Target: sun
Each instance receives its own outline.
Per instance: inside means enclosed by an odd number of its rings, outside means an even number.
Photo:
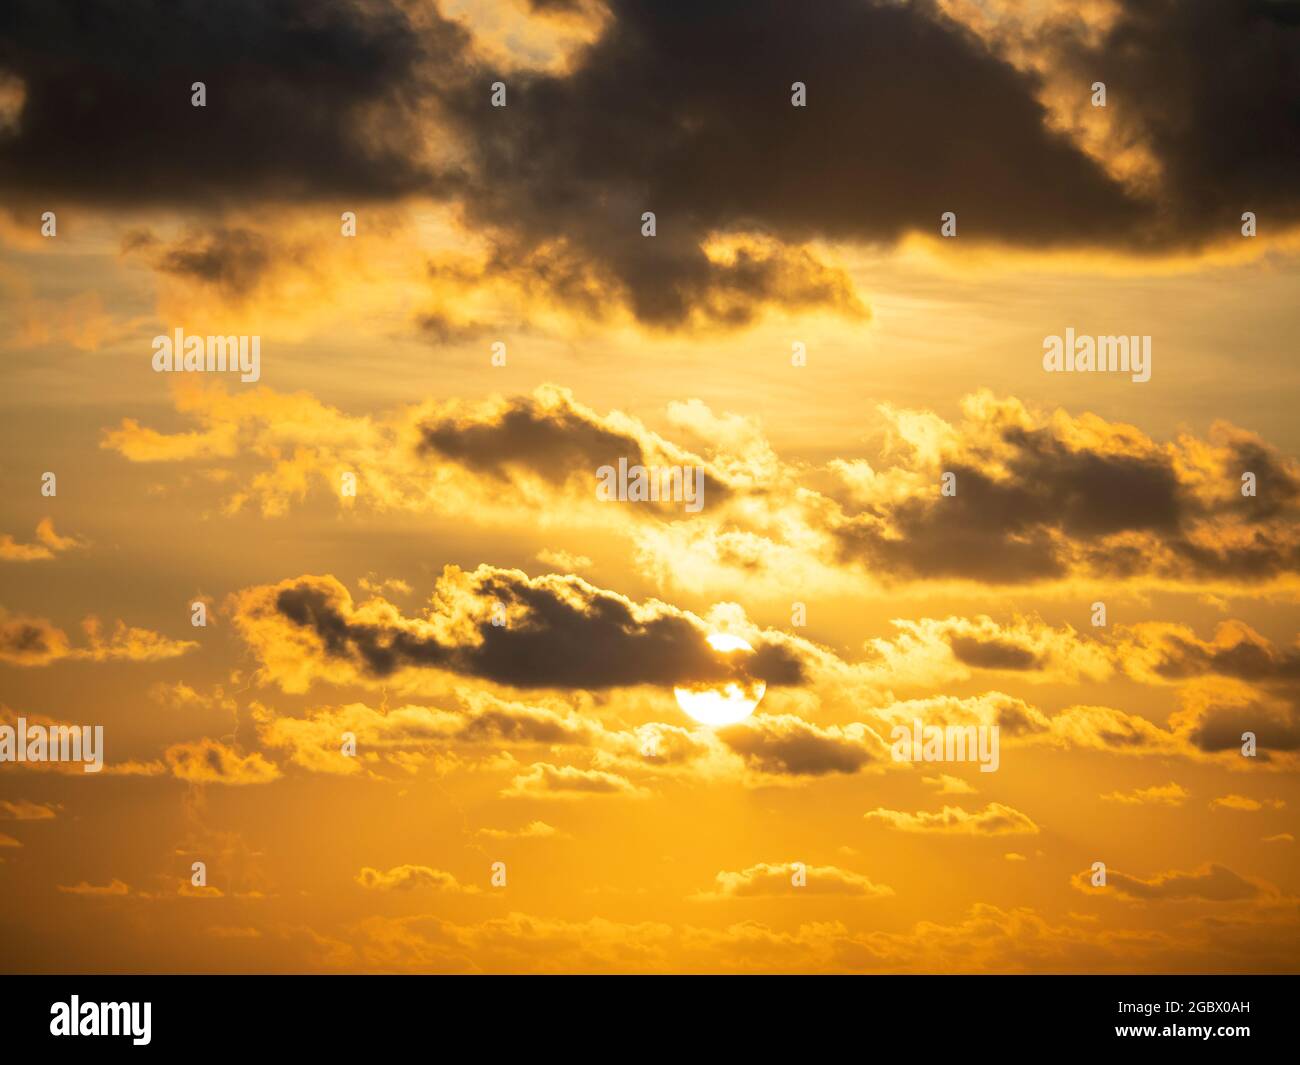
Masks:
[[[766,683],[758,678],[745,681],[732,680],[725,683],[691,687],[674,686],[674,695],[681,710],[699,723],[711,726],[734,724],[750,716],[765,693]],[[742,638],[727,633],[713,633],[706,638],[713,650],[728,656],[747,657],[755,654],[752,646]]]

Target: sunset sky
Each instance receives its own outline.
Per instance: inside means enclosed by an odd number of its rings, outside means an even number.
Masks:
[[[1300,5],[1290,0],[978,0],[672,3],[667,0],[245,0],[116,3],[16,0],[0,16],[0,720],[104,726],[105,765],[0,763],[0,968],[8,972],[861,972],[1300,972],[1300,459]],[[1151,377],[1044,370],[1044,339],[1067,333],[1151,337]],[[890,729],[915,723],[998,727],[1000,765],[896,761]],[[627,463],[703,468],[704,506],[598,499],[598,469]],[[261,375],[154,371],[155,337],[258,336]],[[751,717],[713,729],[684,714],[673,688],[720,691],[736,677],[767,689]],[[744,639],[752,656],[719,652],[717,634]]]

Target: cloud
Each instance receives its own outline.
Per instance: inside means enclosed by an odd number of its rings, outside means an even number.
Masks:
[[[1179,691],[1181,706],[1170,718],[1170,724],[1195,751],[1232,759],[1243,758],[1244,736],[1250,732],[1256,739],[1256,761],[1262,763],[1294,764],[1300,751],[1300,704],[1294,691],[1279,695],[1233,680],[1209,677],[1186,682]]]
[[[1250,197],[1285,225],[1296,220],[1284,162],[1273,147],[1294,134],[1294,121],[1269,102],[1285,92],[1274,56],[1286,54],[1293,29],[1277,18],[1176,20],[1197,66],[1166,80],[1192,122],[1171,127],[1164,80],[1125,96],[1131,129],[1115,129],[1123,148],[1145,137],[1158,185],[1137,190],[1109,173],[1096,146],[1045,111],[1041,70],[1078,64],[1079,84],[1096,75],[1105,57],[1139,50],[1147,67],[1161,67],[1156,19],[1118,18],[1107,32],[1125,36],[1110,52],[1062,20],[1034,38],[1051,61],[1028,65],[988,47],[931,5],[861,5],[838,0],[814,24],[783,11],[733,3],[673,18],[640,0],[619,0],[580,21],[604,29],[557,67],[509,73],[510,107],[490,108],[486,90],[503,65],[494,41],[437,13],[383,1],[363,7],[333,1],[304,13],[296,3],[241,10],[239,47],[249,62],[274,55],[270,83],[254,94],[237,79],[214,75],[207,108],[190,107],[188,81],[169,103],[138,70],[228,70],[231,31],[196,11],[172,19],[167,56],[101,17],[74,24],[37,10],[25,12],[0,59],[9,86],[8,145],[0,181],[12,190],[47,189],[66,199],[112,204],[227,203],[339,200],[372,203],[415,197],[454,203],[469,227],[489,237],[481,272],[601,317],[615,303],[650,327],[746,325],[770,307],[867,313],[847,276],[816,242],[885,243],[935,231],[937,203],[958,210],[968,239],[1042,247],[1104,245],[1144,253],[1212,240]],[[1188,95],[1217,70],[1209,55],[1224,33],[1261,60],[1231,80],[1236,102],[1260,122],[1232,132],[1278,171],[1261,202],[1258,185],[1211,161],[1213,115]],[[254,284],[269,253],[237,227],[220,227],[193,248],[155,250],[157,266],[239,288]],[[58,138],[58,129],[112,129],[149,114],[149,126],[115,142],[101,133],[72,150]],[[101,67],[101,93],[92,101],[76,90],[78,67],[107,50],[118,59]],[[810,79],[808,108],[791,108],[789,81],[753,72],[797,69]],[[744,67],[694,57],[725,55],[737,36],[748,42]],[[839,130],[870,127],[872,143],[845,150]],[[640,213],[648,207],[661,215],[657,237],[640,237]],[[887,122],[865,103],[887,93],[900,104]],[[123,149],[150,136],[169,146],[161,156]],[[327,79],[311,58],[324,52],[337,58]],[[54,37],[67,43],[57,63],[42,48]],[[535,29],[527,24],[503,43],[507,51]],[[920,73],[938,66],[953,74],[939,83]],[[959,143],[941,134],[954,126],[970,133]],[[771,159],[798,160],[772,177]]]
[[[717,735],[727,747],[741,756],[749,767],[768,775],[821,776],[834,773],[855,773],[883,754],[884,748],[878,737],[863,724],[821,727],[792,715],[756,715],[743,723],[716,730]]]
[[[117,208],[199,204],[214,212],[236,205],[424,203],[449,206],[484,245],[476,269],[455,271],[464,290],[503,282],[597,319],[617,309],[650,329],[743,327],[771,310],[826,310],[862,320],[867,307],[829,246],[890,244],[934,233],[943,209],[959,214],[964,242],[1042,249],[1106,248],[1140,257],[1202,247],[1235,234],[1243,203],[1284,230],[1298,221],[1294,160],[1281,148],[1295,140],[1297,119],[1281,102],[1294,96],[1296,30],[1277,3],[1210,11],[1162,0],[1127,0],[1110,19],[1000,19],[983,8],[963,26],[959,4],[873,4],[831,0],[812,21],[791,10],[730,0],[681,13],[639,0],[612,0],[601,7],[549,3],[503,16],[459,7],[454,21],[429,5],[241,1],[227,22],[198,7],[168,12],[167,48],[99,1],[74,20],[25,0],[0,51],[0,188],[24,204],[36,196]],[[255,285],[269,253],[232,224],[190,248],[153,249],[157,267],[238,288]],[[1104,117],[1062,103],[1099,78],[1117,103]],[[446,296],[426,316],[434,331],[462,329]],[[1230,124],[1200,90],[1213,80],[1242,121]],[[208,78],[206,107],[190,106],[195,71]],[[491,107],[491,85],[505,79],[509,106]],[[79,82],[86,68],[97,70],[97,93],[88,97]],[[641,236],[641,214],[657,212],[657,235]],[[563,6],[571,33],[557,39],[554,8]],[[807,107],[790,106],[795,80],[807,85]],[[1230,72],[1221,70],[1223,49],[1244,57]],[[845,129],[871,130],[861,143],[845,144]],[[232,56],[260,74],[241,78]],[[159,71],[176,90],[159,96]],[[450,269],[434,256],[432,274]]]
[[[446,204],[481,242],[476,261],[430,255],[430,288],[451,286],[424,315],[434,333],[465,329],[455,312],[476,289],[506,285],[586,317],[628,316],[650,329],[737,328],[777,308],[866,318],[867,306],[829,247],[891,244],[935,232],[940,208],[958,212],[965,241],[1035,248],[1116,248],[1136,257],[1201,247],[1235,233],[1243,202],[1283,229],[1296,225],[1295,162],[1280,148],[1296,137],[1296,117],[1279,102],[1295,95],[1295,29],[1276,3],[1214,13],[1160,0],[1130,0],[1109,19],[969,16],[958,3],[895,5],[832,0],[812,22],[793,10],[731,1],[678,13],[641,0],[614,0],[600,8],[549,3],[503,16],[459,8],[456,20],[396,1],[261,4],[243,0],[228,23],[198,8],[169,13],[166,49],[97,2],[77,21],[23,2],[0,51],[0,187],[25,203],[36,189],[67,203],[228,211],[233,204]],[[157,268],[248,294],[278,255],[242,226],[219,221],[178,247],[132,237]],[[1099,77],[1123,105],[1100,117],[1061,103]],[[1212,80],[1244,122],[1230,125],[1199,89]],[[207,76],[207,106],[190,105],[195,71]],[[509,107],[490,107],[490,85],[504,78]],[[556,39],[554,8],[563,6],[573,33]],[[1246,59],[1225,74],[1218,59],[1226,47]],[[806,83],[807,107],[791,107],[792,81]],[[171,72],[174,94],[159,96],[155,72]],[[658,215],[656,236],[641,237],[643,211]],[[235,75],[231,55],[260,72],[256,80]],[[81,90],[84,69],[97,71],[94,97]],[[845,144],[843,129],[871,129],[861,143]],[[142,174],[137,155],[152,143],[154,165]],[[894,100],[887,115],[873,101]]]
[[[74,652],[72,657],[81,657],[96,661],[122,660],[136,662],[152,662],[178,657],[199,646],[196,641],[175,640],[150,630],[131,626],[120,620],[116,621],[110,636],[105,638],[98,618],[88,617],[82,624],[90,646],[83,651]]]
[[[600,770],[586,770],[570,765],[557,766],[547,763],[535,763],[525,771],[517,775],[501,795],[508,798],[540,798],[573,799],[585,796],[601,795],[643,797],[646,792],[621,775]]]
[[[426,866],[405,864],[391,868],[386,873],[371,867],[363,867],[354,879],[366,889],[382,891],[428,889],[451,893],[476,893],[479,889],[471,885],[461,885],[452,874]]]
[[[934,777],[923,777],[922,782],[935,787],[939,794],[974,794],[976,789],[963,779],[946,774],[940,774]]]
[[[1045,746],[1068,750],[1092,750],[1137,757],[1178,756],[1194,761],[1216,761],[1227,768],[1244,768],[1241,752],[1243,727],[1259,731],[1258,764],[1285,771],[1296,764],[1297,709],[1285,700],[1272,700],[1236,682],[1209,681],[1192,683],[1180,690],[1181,707],[1170,715],[1167,728],[1135,713],[1104,705],[1071,705],[1049,716],[1036,706],[998,691],[967,697],[942,696],[885,703],[869,708],[870,726],[882,736],[900,725],[910,730],[917,720],[928,726],[998,726],[1001,745]]]
[[[267,783],[281,776],[279,769],[260,754],[255,752],[244,754],[217,740],[205,738],[196,741],[174,744],[164,752],[164,758],[173,776],[195,784],[222,784],[238,786]]]
[[[898,725],[911,730],[915,721],[927,726],[998,726],[1001,745],[1046,746],[1069,750],[1093,750],[1138,757],[1177,756],[1196,761],[1213,760],[1228,768],[1245,768],[1241,751],[1243,730],[1253,730],[1258,736],[1257,764],[1283,770],[1295,765],[1300,744],[1300,710],[1285,698],[1276,698],[1238,682],[1209,678],[1188,683],[1179,692],[1180,708],[1169,715],[1167,726],[1158,724],[1141,715],[1106,705],[1071,704],[1049,716],[1030,702],[996,691],[968,697],[943,696],[878,703],[864,715],[874,732],[885,737]]]
[[[834,775],[910,769],[915,763],[895,762],[888,754],[890,731],[900,723],[910,730],[916,720],[935,727],[999,727],[1003,747],[1095,751],[1135,757],[1179,757],[1237,768],[1238,752],[1204,752],[1194,741],[1197,719],[1187,708],[1172,715],[1167,728],[1139,716],[1107,706],[1071,706],[1050,716],[1028,703],[996,691],[969,697],[942,696],[858,706],[862,720],[822,725],[796,713],[758,713],[741,723],[716,729],[695,729],[653,720],[629,728],[604,721],[584,695],[582,711],[571,707],[572,696],[551,692],[520,701],[456,685],[445,706],[407,705],[376,709],[359,702],[286,713],[255,701],[250,708],[261,746],[309,772],[385,776],[410,774],[429,767],[438,775],[463,769],[513,772],[517,778],[509,792],[567,790],[564,782],[533,766],[525,774],[507,751],[522,751],[526,765],[537,758],[539,746],[589,758],[569,786],[614,791],[626,789],[616,781],[587,777],[589,771],[611,774],[639,792],[650,778],[668,777],[695,784],[727,782],[745,787],[801,786]],[[1177,784],[1102,795],[1108,802],[1179,804],[1187,795]],[[958,777],[939,774],[922,778],[944,795],[975,794],[975,789]],[[1261,765],[1283,770],[1291,763],[1280,753],[1260,758]],[[355,737],[355,757],[341,749],[347,735]],[[822,682],[834,686],[834,677],[817,682],[807,698],[816,700]]]
[[[151,777],[164,775],[168,772],[168,768],[162,761],[156,760],[145,761],[129,760],[122,762],[105,765],[103,773],[110,775]]]
[[[1189,753],[1186,737],[1160,727],[1143,717],[1106,706],[1078,705],[1065,709],[1051,719],[1049,741],[1071,748],[1099,750],[1117,754],[1148,755]]]
[[[53,820],[57,816],[56,807],[52,804],[31,802],[27,800],[10,801],[6,800],[0,800],[0,819],[22,821]]]
[[[250,295],[270,272],[282,250],[270,238],[256,230],[235,226],[217,225],[206,230],[190,229],[169,246],[148,230],[131,231],[123,237],[123,251],[144,255],[156,271],[212,286],[225,296],[236,301]]]
[[[956,5],[831,3],[813,23],[788,10],[734,2],[670,14],[643,0],[612,0],[604,33],[563,68],[510,79],[509,123],[484,113],[481,78],[440,86],[448,125],[464,146],[470,169],[493,177],[468,187],[463,200],[469,220],[495,235],[491,260],[594,314],[620,300],[640,322],[657,328],[748,323],[771,305],[793,309],[824,304],[845,314],[860,313],[852,287],[808,248],[808,241],[885,244],[936,231],[940,209],[953,209],[962,220],[964,240],[1039,249],[1101,247],[1140,256],[1198,247],[1235,236],[1242,204],[1258,193],[1284,229],[1297,223],[1296,163],[1280,148],[1296,137],[1297,119],[1277,102],[1294,96],[1295,29],[1276,5],[1256,4],[1228,13],[1188,12],[1183,5],[1132,0],[1102,32],[1092,20],[1063,17],[1016,34],[993,32],[993,48],[946,16]],[[1198,89],[1218,76],[1224,41],[1254,59],[1226,77],[1228,96],[1253,122],[1228,128]],[[1105,73],[1119,115],[1098,130],[1099,119],[1052,105]],[[636,222],[646,208],[658,212],[658,236],[641,239]],[[722,239],[756,248],[727,258],[710,253]],[[1175,64],[1162,40],[1167,18],[1181,40]],[[791,81],[807,84],[808,107],[790,107]],[[844,146],[843,129],[871,129],[862,145]],[[896,104],[887,118],[869,103],[887,96]],[[1236,164],[1224,164],[1220,143],[1235,144]],[[1129,179],[1134,161],[1146,163],[1141,183]],[[1261,190],[1253,173],[1260,165],[1270,172]],[[940,81],[922,73],[935,68],[951,73]]]
[[[879,808],[864,815],[869,820],[879,821],[902,831],[924,833],[982,835],[1037,834],[1041,829],[1026,815],[1001,803],[991,802],[983,810],[971,813],[959,807],[945,806],[938,812],[923,811],[910,813]]]
[[[57,554],[86,546],[86,542],[76,537],[64,537],[56,533],[52,519],[47,517],[41,520],[36,527],[36,542],[28,544],[19,543],[9,534],[0,535],[0,561],[37,561],[53,559]]]
[[[1166,785],[1135,789],[1126,793],[1117,791],[1099,796],[1104,801],[1111,801],[1127,805],[1153,805],[1182,806],[1190,794],[1186,789],[1176,783],[1172,782]]]
[[[1107,422],[1095,415],[1038,414],[1014,399],[1000,400],[983,391],[963,400],[964,421],[955,426],[927,413],[881,409],[898,440],[894,466],[868,475],[846,464],[833,465],[846,480],[848,492],[835,532],[845,557],[875,569],[913,579],[959,578],[1003,585],[1063,578],[1080,572],[1122,580],[1146,573],[1172,581],[1222,581],[1256,583],[1300,569],[1300,465],[1282,458],[1258,438],[1223,423],[1215,424],[1206,443],[1187,437],[1161,445],[1130,426]],[[1267,507],[1239,495],[1243,453],[1261,451],[1278,474],[1265,492]],[[943,472],[956,474],[956,495],[941,496],[938,486]],[[1010,652],[1023,669],[1028,658]]]
[[[902,930],[852,929],[842,920],[809,921],[780,929],[756,920],[736,921],[721,927],[655,922],[620,922],[602,918],[573,921],[517,912],[471,924],[459,924],[435,914],[367,918],[336,939],[311,933],[309,968],[394,972],[638,972],[835,973],[866,972],[930,973],[1083,972],[1116,974],[1137,971],[1173,971],[1190,946],[1215,972],[1290,971],[1297,925],[1293,914],[1235,913],[1221,916],[1218,923],[1196,923],[1183,938],[1140,927],[1099,928],[1084,914],[1053,920],[1031,908],[975,903],[951,921],[921,920]]]
[[[0,609],[0,661],[23,666],[42,666],[71,654],[67,634],[45,619],[10,615]]]
[[[1235,794],[1229,794],[1212,799],[1209,805],[1212,810],[1230,810],[1244,812],[1256,812],[1266,809],[1281,809],[1285,807],[1285,801],[1276,799],[1257,800],[1252,798]]]
[[[804,894],[867,897],[886,897],[895,894],[892,888],[874,883],[865,876],[833,866],[805,866],[801,863],[770,864],[760,863],[738,872],[721,871],[715,876],[715,887],[692,897],[699,900],[718,900],[748,897],[798,897]],[[797,873],[802,874],[803,883],[797,887],[794,882]]]
[[[1203,640],[1188,626],[1176,623],[1144,622],[1120,628],[1121,650],[1126,670],[1141,679],[1154,683],[1170,683],[1213,673],[1259,683],[1293,683],[1300,679],[1300,647],[1280,648],[1242,621],[1233,619],[1219,623],[1211,639]]]
[[[407,582],[398,578],[381,579],[372,576],[359,578],[358,585],[362,590],[370,592],[375,595],[383,596],[395,594],[408,595],[412,594],[412,588]]]
[[[592,560],[588,556],[572,554],[563,550],[541,549],[534,557],[539,561],[556,571],[571,573],[590,568],[592,564]]]
[[[206,693],[200,691],[182,681],[173,683],[159,682],[150,687],[149,692],[150,698],[165,706],[190,710],[196,709],[210,711],[219,710],[233,714],[237,709],[237,704],[233,697],[227,694],[223,685],[215,685]],[[213,621],[209,612],[209,625]]]
[[[605,730],[598,738],[600,749],[594,754],[594,762],[601,767],[629,771],[678,774],[706,779],[738,776],[739,760],[728,752],[715,730],[696,727],[690,728],[662,722],[652,721],[624,731]]]
[[[517,829],[503,829],[485,828],[479,829],[477,834],[488,838],[501,840],[512,839],[535,839],[558,838],[564,835],[551,825],[539,820],[535,820]]]
[[[65,631],[43,618],[10,615],[0,607],[0,660],[21,666],[40,667],[62,659],[99,662],[114,661],[153,662],[177,657],[197,647],[197,642],[172,639],[151,630],[130,626],[120,620],[116,621],[110,635],[105,637],[100,619],[90,616],[83,620],[82,627],[87,639],[87,647],[73,648]]]
[[[1091,871],[1076,873],[1071,883],[1078,889],[1090,894],[1113,892],[1126,899],[1153,902],[1183,900],[1226,902],[1261,898],[1265,893],[1261,886],[1216,863],[1211,863],[1193,872],[1170,871],[1146,879],[1107,869],[1105,887],[1092,887]]]
[[[630,429],[606,422],[593,413],[575,407],[563,392],[552,392],[533,397],[518,397],[493,410],[481,410],[459,418],[451,413],[425,422],[421,427],[423,450],[503,480],[509,467],[522,467],[545,480],[560,484],[577,470],[589,476],[594,491],[596,468],[626,456],[630,465],[645,464],[640,441]]]
[[[419,124],[420,69],[431,58],[453,64],[464,45],[464,35],[430,11],[411,18],[394,2],[359,6],[335,0],[311,6],[293,2],[268,6],[249,0],[239,0],[226,19],[198,5],[167,11],[166,39],[138,32],[164,12],[146,5],[124,20],[106,3],[91,3],[76,19],[37,2],[21,3],[11,19],[0,54],[0,67],[23,84],[24,104],[0,158],[0,185],[29,195],[37,188],[59,200],[118,206],[334,199],[383,199],[433,187],[434,169],[424,155]],[[191,106],[191,82],[207,79],[207,107]],[[83,93],[80,81],[86,69],[96,69],[96,93]],[[233,58],[259,74],[253,79],[237,76]],[[160,95],[154,76],[160,73],[176,91]],[[80,132],[71,142],[63,132],[72,127]],[[47,47],[52,39],[61,42],[57,54]]]
[[[222,502],[222,509],[233,514],[255,500],[266,517],[279,517],[314,490],[331,495],[343,505],[449,515],[462,522],[469,515],[488,524],[514,525],[522,505],[554,524],[558,492],[575,516],[598,526],[624,530],[667,516],[688,517],[681,504],[612,505],[597,498],[597,469],[626,458],[632,463],[703,468],[706,507],[717,511],[740,487],[769,492],[775,458],[760,439],[742,437],[731,425],[725,449],[712,444],[707,458],[648,429],[641,421],[615,410],[604,415],[578,402],[569,390],[546,383],[527,396],[497,397],[475,403],[430,400],[377,415],[353,416],[303,393],[289,395],[262,388],[237,391],[182,382],[174,388],[174,406],[198,427],[166,434],[128,418],[104,432],[100,446],[137,463],[206,461],[240,456],[264,466]],[[357,497],[339,496],[340,471],[362,471]],[[711,442],[717,434],[702,432],[701,440]]]
[[[1183,704],[1163,727],[1142,716],[1109,706],[1071,705],[1049,716],[1035,705],[1001,692],[889,701],[889,693],[872,688],[870,676],[829,656],[809,656],[804,644],[793,645],[810,662],[808,688],[792,693],[791,712],[758,713],[737,725],[703,731],[652,720],[630,728],[604,723],[592,704],[576,712],[565,690],[532,693],[523,701],[455,684],[440,694],[445,706],[408,705],[378,710],[359,702],[286,714],[254,701],[251,710],[262,746],[285,753],[290,762],[310,771],[340,774],[410,772],[430,764],[439,774],[462,765],[483,765],[486,750],[543,746],[590,752],[592,768],[632,777],[669,775],[697,782],[726,780],[754,787],[801,784],[831,775],[910,768],[886,756],[895,727],[998,727],[1003,747],[1095,751],[1138,757],[1179,757],[1239,768],[1239,742],[1220,750],[1209,749],[1200,738],[1218,708],[1229,704],[1223,696],[1208,703],[1195,689],[1182,693]],[[293,692],[298,669],[307,680],[348,684],[367,679],[349,665],[340,672],[309,648],[296,655],[284,650],[284,668],[274,654],[258,654],[269,666],[268,678]],[[853,703],[859,721],[819,724],[806,716],[828,701]],[[1178,784],[1102,796],[1115,802],[1175,802]],[[1294,761],[1288,751],[1262,746],[1260,766],[1284,770]],[[944,794],[973,793],[960,779],[941,775],[925,778]],[[358,757],[346,757],[340,749],[344,735],[356,736]],[[1256,728],[1269,719],[1249,710]]]
[[[655,600],[640,604],[574,576],[544,575],[532,579],[522,572],[483,565],[470,573],[447,565],[433,592],[431,610],[423,617],[406,617],[396,606],[376,597],[358,604],[333,576],[306,576],[242,590],[233,600],[234,625],[262,662],[262,676],[289,691],[304,691],[314,679],[332,675],[340,680],[400,678],[407,671],[434,670],[520,688],[599,689],[647,684],[664,685],[758,678],[769,684],[800,684],[804,665],[790,643],[774,636],[760,638],[749,660],[716,653],[707,642],[708,628],[698,617]]]
[[[1096,639],[1085,638],[1069,625],[1057,629],[1034,617],[1016,617],[1000,623],[987,615],[968,617],[893,619],[890,624],[899,631],[897,637],[870,639],[865,646],[870,661],[877,661],[893,676],[920,684],[968,677],[972,670],[1008,673],[1029,681],[1067,683],[1108,678],[1114,671],[1111,649]]]
[[[505,745],[592,746],[602,731],[599,723],[575,713],[498,699],[486,693],[462,691],[458,708],[451,710],[413,705],[378,710],[357,702],[343,706],[313,708],[301,716],[282,715],[256,701],[251,708],[262,746],[286,752],[291,763],[310,771],[347,775],[375,770],[382,763],[407,772],[428,761],[448,760],[456,747],[498,748]],[[344,735],[355,737],[356,757],[343,753]]]
[[[64,893],[87,897],[99,897],[124,896],[130,893],[129,885],[119,879],[113,879],[106,885],[95,885],[82,881],[73,886],[57,885],[57,890]]]
[[[472,924],[459,924],[435,914],[418,914],[392,918],[376,914],[348,929],[346,943],[317,945],[327,949],[324,965],[329,968],[362,969],[367,971],[502,972],[591,972],[666,971],[673,928],[665,923],[650,921],[626,923],[599,917],[578,921],[513,912]]]
[[[339,222],[321,227],[322,205],[315,203],[234,206],[200,217],[149,214],[149,225],[125,228],[120,235],[120,259],[129,271],[141,264],[151,269],[156,296],[154,321],[163,323],[163,332],[182,324],[187,335],[258,335],[286,343],[330,334],[344,317],[392,312],[421,298],[424,290],[422,238],[407,206],[370,206],[354,200],[346,205],[357,215],[362,239],[340,239]],[[141,321],[135,332],[137,339],[158,329]],[[324,207],[325,214],[339,220],[343,212]]]
[[[898,724],[912,730],[915,721],[927,726],[997,726],[1001,742],[1008,740],[1047,738],[1052,736],[1060,717],[1050,718],[1035,706],[1019,698],[997,691],[991,691],[979,695],[960,697],[940,695],[926,698],[894,701],[870,707],[870,714],[888,731]]]
[[[449,123],[467,146],[474,170],[496,176],[466,191],[469,220],[497,233],[496,258],[555,286],[564,296],[591,291],[625,301],[635,318],[655,328],[748,323],[768,303],[795,308],[820,304],[858,314],[846,282],[804,247],[812,239],[889,243],[909,232],[934,232],[939,204],[970,214],[985,235],[1038,244],[1115,234],[1139,212],[1093,161],[1045,127],[1031,79],[997,60],[954,25],[918,7],[833,3],[812,23],[787,10],[731,2],[671,15],[639,0],[615,0],[608,30],[563,75],[531,74],[512,87],[516,99],[504,113],[517,121],[487,123],[478,89],[444,91]],[[710,256],[711,240],[752,234],[760,240],[735,257]],[[809,107],[791,108],[791,82],[802,75],[808,82]],[[658,212],[658,236],[642,239],[638,222],[643,209]],[[871,128],[869,141],[846,147],[839,131]],[[935,133],[960,127],[983,154]],[[868,103],[887,95],[899,104],[886,120]],[[956,199],[945,174],[963,174]],[[939,82],[921,73],[933,68],[952,72]],[[797,161],[772,170],[772,159]],[[526,171],[509,162],[529,158]]]
[[[603,466],[616,467],[622,458],[630,466],[702,467],[704,474],[704,498],[707,506],[716,507],[733,493],[732,478],[739,480],[745,472],[733,463],[726,469],[649,430],[642,422],[616,411],[603,415],[577,402],[570,391],[552,386],[541,386],[531,395],[492,400],[468,407],[446,403],[419,423],[419,453],[458,465],[493,483],[497,491],[506,482],[528,492],[527,479],[544,482],[552,496],[555,488],[570,486],[575,496],[588,502],[596,497],[596,472]],[[682,513],[681,501],[654,501],[643,507],[647,514]]]
[[[184,898],[199,899],[217,899],[225,897],[225,892],[213,885],[195,885],[189,880],[181,878],[177,884],[176,894]]]
[[[220,505],[231,514],[256,501],[266,517],[280,516],[313,492],[328,493],[340,507],[438,514],[484,527],[516,527],[522,511],[541,523],[599,529],[632,543],[637,570],[659,582],[710,595],[719,587],[769,595],[792,579],[829,593],[854,585],[867,589],[924,582],[1012,585],[1101,579],[1162,587],[1195,582],[1239,592],[1287,582],[1300,567],[1300,466],[1255,435],[1220,421],[1202,439],[1186,433],[1167,443],[1093,414],[1033,410],[1018,400],[980,391],[961,400],[962,418],[951,423],[930,411],[880,406],[874,456],[840,455],[817,469],[778,457],[754,421],[712,411],[696,400],[669,406],[669,419],[681,433],[706,442],[700,454],[617,411],[600,415],[554,384],[527,395],[466,403],[432,401],[371,416],[352,416],[307,396],[188,388],[177,393],[176,406],[199,424],[194,429],[166,435],[127,419],[101,442],[136,462],[239,455],[258,466]],[[1106,648],[1066,627],[1056,631],[1032,616],[996,621],[977,618],[922,619],[896,639],[957,669],[991,669],[1035,679],[1102,675],[1113,666]],[[623,456],[660,465],[703,466],[706,504],[698,515],[665,505],[617,506],[596,499],[594,470]],[[1260,473],[1259,496],[1240,495],[1240,472],[1247,462]],[[363,471],[357,497],[339,496],[340,471]],[[957,474],[957,495],[939,495],[944,472]]]
[[[1300,44],[1300,28],[1287,5],[1266,2],[1237,5],[1185,4],[1170,0],[1124,0],[1114,5],[1114,19],[1096,36],[1082,33],[1080,24],[1060,23],[1042,37],[1052,62],[1087,81],[1100,80],[1123,100],[1128,137],[1145,145],[1158,165],[1156,196],[1167,218],[1162,234],[1171,241],[1190,242],[1205,238],[1221,219],[1232,223],[1244,208],[1269,213],[1284,227],[1300,220],[1295,195],[1295,160],[1285,156],[1280,146],[1296,136],[1298,117],[1285,104],[1300,87],[1300,71],[1293,59]],[[1233,117],[1206,102],[1201,89],[1216,70],[1216,96],[1232,103]],[[1223,55],[1233,55],[1237,60],[1223,70]],[[1247,197],[1259,207],[1242,208]]]

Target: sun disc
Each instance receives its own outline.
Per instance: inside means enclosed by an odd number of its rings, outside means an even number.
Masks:
[[[699,723],[715,727],[737,723],[751,715],[764,695],[766,686],[762,680],[753,679],[745,682],[734,680],[707,686],[674,687],[675,698],[682,711]],[[712,633],[706,639],[714,650],[726,655],[738,654],[747,657],[754,654],[752,646],[740,637],[725,633]]]

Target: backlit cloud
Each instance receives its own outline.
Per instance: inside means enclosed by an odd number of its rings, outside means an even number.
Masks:
[[[960,807],[945,806],[938,812],[924,811],[910,813],[879,808],[866,814],[866,818],[906,832],[981,835],[1035,834],[1041,831],[1030,817],[1002,803],[991,802],[984,809],[971,813]]]

